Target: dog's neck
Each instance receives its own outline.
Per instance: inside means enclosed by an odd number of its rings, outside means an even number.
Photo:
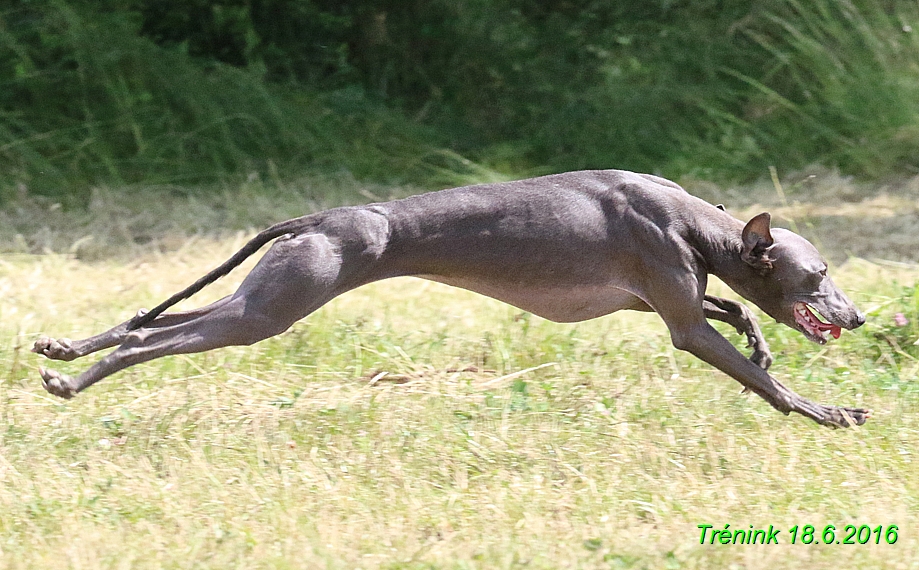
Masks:
[[[687,224],[690,234],[687,239],[696,249],[704,262],[706,271],[729,284],[734,281],[747,278],[752,268],[744,262],[741,256],[743,249],[742,233],[744,226],[743,222],[720,210],[715,212],[706,211],[704,216]]]

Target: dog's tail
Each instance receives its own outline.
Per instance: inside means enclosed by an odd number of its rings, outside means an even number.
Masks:
[[[136,316],[128,323],[127,330],[136,330],[152,321],[163,312],[177,303],[192,296],[207,286],[230,272],[267,243],[286,234],[295,233],[309,223],[302,217],[278,223],[260,232],[225,262],[196,281],[191,285],[170,297],[148,312]]]

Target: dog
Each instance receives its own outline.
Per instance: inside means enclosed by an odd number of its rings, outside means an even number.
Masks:
[[[362,206],[336,208],[279,223],[261,232],[224,263],[150,311],[140,310],[135,317],[97,336],[81,340],[40,338],[32,350],[51,359],[70,360],[110,347],[119,347],[75,378],[47,369],[39,369],[46,391],[67,399],[107,376],[132,365],[168,355],[199,352],[232,345],[248,345],[281,333],[341,293],[374,281],[399,276],[415,276],[471,290],[556,322],[579,322],[625,309],[656,312],[668,327],[673,345],[720,369],[786,415],[793,411],[829,427],[861,426],[870,416],[870,410],[816,404],[796,394],[767,374],[773,358],[753,315],[743,304],[705,294],[709,273],[716,276],[767,314],[819,344],[862,325],[866,318],[827,275],[827,264],[813,245],[792,231],[770,227],[770,215],[762,212],[745,223],[661,177],[615,169],[564,173],[511,182],[467,186]],[[272,240],[272,246],[233,294],[201,309],[166,314],[166,309],[191,296],[230,271]],[[748,359],[708,323],[707,318],[727,322],[747,337],[753,352]]]

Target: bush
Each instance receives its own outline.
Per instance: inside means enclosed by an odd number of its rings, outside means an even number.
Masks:
[[[129,12],[83,11],[64,2],[25,2],[3,14],[7,25],[0,38],[0,160],[8,179],[31,191],[75,203],[86,202],[91,184],[169,184],[187,186],[241,176],[291,177],[311,169],[346,169],[358,177],[418,179],[428,182],[439,173],[437,163],[425,158],[437,153],[430,130],[410,123],[397,113],[367,99],[359,86],[319,94],[265,82],[255,71],[211,61],[201,63],[175,50],[165,49],[139,35],[139,26]]]
[[[753,4],[736,0],[617,2],[554,0],[362,0],[102,0],[12,0],[0,14],[0,162],[6,173],[6,194],[15,183],[37,192],[83,202],[91,185],[144,183],[194,185],[259,174],[288,179],[310,170],[346,170],[361,179],[443,185],[535,172],[614,167],[661,173],[673,177],[688,174],[725,179],[760,177],[771,164],[787,170],[818,162],[846,173],[877,177],[919,168],[919,30],[919,5],[885,0],[767,0]]]

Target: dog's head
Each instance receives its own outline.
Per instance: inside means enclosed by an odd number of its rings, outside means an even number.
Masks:
[[[770,214],[762,213],[751,219],[742,230],[743,249],[740,257],[750,270],[742,283],[732,283],[739,292],[779,322],[800,331],[809,339],[820,344],[826,343],[829,334],[838,339],[842,329],[854,329],[865,323],[865,317],[827,275],[827,264],[814,246],[804,238],[788,230],[770,228]]]

